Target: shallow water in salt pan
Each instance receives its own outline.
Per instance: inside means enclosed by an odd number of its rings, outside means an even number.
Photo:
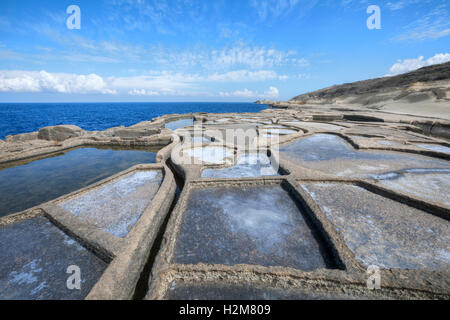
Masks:
[[[190,138],[191,142],[196,143],[210,143],[211,141],[212,140],[205,137],[201,136],[194,136]]]
[[[152,171],[135,171],[125,176],[89,191],[81,194],[61,203],[61,207],[77,216],[82,220],[116,236],[121,237],[125,237],[137,221],[158,191],[162,178],[162,173],[159,171]]]
[[[221,164],[226,162],[230,162],[229,158],[233,156],[233,152],[231,149],[220,147],[216,147],[212,146],[210,147],[186,149],[186,150],[182,151],[190,156],[190,157],[195,158],[201,162],[204,162],[214,164]]]
[[[105,269],[107,264],[67,235],[43,217],[36,217],[9,225],[0,227],[0,300],[25,299],[83,299],[98,280]],[[66,283],[67,279],[71,275],[66,272],[70,265],[75,265],[79,267],[81,272],[81,290],[68,290]]]
[[[274,176],[279,175],[278,169],[275,165],[271,163],[270,158],[265,154],[254,154],[248,154],[240,157],[235,165],[231,167],[216,169],[204,169],[201,176],[204,178],[238,178],[251,177],[270,176]]]
[[[408,169],[399,171],[369,176],[388,188],[399,192],[434,201],[445,205],[450,206],[450,169]]]
[[[24,210],[64,195],[106,178],[140,163],[155,163],[156,152],[147,152],[143,150],[129,150],[114,148],[91,148],[75,149],[59,153],[52,156],[0,170],[0,216]]]
[[[307,168],[320,171],[338,176],[349,177],[367,177],[371,174],[378,174],[398,170],[420,168],[450,168],[450,162],[429,157],[406,153],[375,150],[367,151],[362,151],[356,150],[342,138],[338,136],[329,134],[317,134],[306,138],[300,139],[281,148],[280,152],[289,159]]]
[[[343,238],[350,250],[354,252],[356,259],[366,266],[375,265],[384,268],[419,269],[450,271],[450,222],[420,210],[381,196],[354,185],[326,183],[305,183],[301,185],[318,204],[326,216],[334,225]]]
[[[167,128],[173,130],[190,126],[193,126],[194,122],[195,121],[191,118],[189,119],[183,119],[169,122],[165,124],[165,128]]]
[[[308,270],[330,266],[334,266],[324,248],[317,232],[311,228],[304,215],[299,209],[288,193],[280,187],[250,187],[246,188],[228,188],[198,189],[193,191],[190,196],[176,243],[174,262],[187,264],[206,263],[231,265],[240,264],[254,264],[268,266],[282,266]]]
[[[265,128],[261,130],[261,134],[265,136],[266,137],[273,135],[288,135],[292,134],[297,133],[297,131],[290,129],[272,128]]]

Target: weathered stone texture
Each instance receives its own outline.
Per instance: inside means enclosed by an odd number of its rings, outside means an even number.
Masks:
[[[77,126],[73,125],[60,125],[58,126],[52,126],[41,128],[38,133],[38,139],[53,141],[63,141],[74,137],[78,137],[83,136],[84,130]]]

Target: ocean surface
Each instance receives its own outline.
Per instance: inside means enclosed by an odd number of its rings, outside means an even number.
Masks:
[[[13,135],[23,133],[36,131],[45,126],[68,124],[73,124],[90,131],[95,130],[104,130],[111,127],[123,125],[128,126],[166,114],[198,112],[224,113],[229,112],[239,113],[246,112],[257,112],[266,108],[268,106],[251,103],[211,103],[174,102],[170,103],[0,103],[0,139],[4,139],[8,135]]]

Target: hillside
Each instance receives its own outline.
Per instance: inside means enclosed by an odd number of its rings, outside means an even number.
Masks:
[[[450,62],[426,67],[408,73],[395,76],[379,78],[337,85],[308,93],[299,95],[291,99],[287,104],[302,105],[306,104],[319,105],[337,105],[363,109],[376,110],[397,113],[402,113],[413,114],[423,116],[429,116],[450,119]]]

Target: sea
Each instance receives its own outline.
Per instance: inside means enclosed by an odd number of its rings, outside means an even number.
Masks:
[[[197,103],[193,102],[131,103],[126,103],[0,103],[0,139],[4,140],[6,136],[36,131],[43,127],[64,124],[71,124],[76,125],[87,131],[101,130],[120,125],[128,126],[166,114],[179,114],[195,112],[222,113],[229,113],[258,112],[268,107],[264,105],[249,103],[237,103],[203,102]]]

